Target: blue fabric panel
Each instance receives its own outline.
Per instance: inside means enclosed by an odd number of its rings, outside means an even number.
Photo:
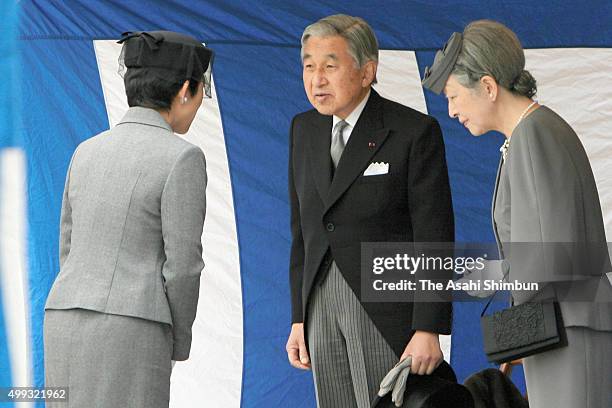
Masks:
[[[21,41],[22,58],[20,70],[24,72],[21,98],[24,123],[23,136],[27,158],[29,239],[28,239],[30,302],[32,325],[32,342],[35,385],[44,384],[43,347],[42,328],[45,302],[49,290],[59,270],[58,251],[59,222],[62,196],[66,172],[73,151],[81,141],[109,127],[92,41],[67,41],[37,40],[32,41]]]
[[[18,141],[13,129],[16,122],[15,119],[18,111],[14,106],[14,97],[13,93],[17,82],[15,67],[17,55],[15,38],[17,31],[17,8],[14,2],[9,1],[7,2],[0,2],[0,21],[2,21],[2,26],[0,29],[0,78],[2,78],[2,84],[0,87],[0,148],[15,145]]]
[[[288,135],[291,118],[298,112],[309,109],[300,75],[299,48],[235,45],[217,45],[216,50],[215,82],[221,109],[232,183],[239,245],[243,295],[244,349],[242,407],[311,407],[315,405],[311,374],[293,369],[287,362],[285,344],[290,328],[290,297],[288,283],[288,273],[290,240],[287,183]]]
[[[607,46],[612,35],[612,3],[606,0],[592,0],[587,3],[567,1],[537,2],[530,0],[469,0],[465,1],[447,0],[433,2],[393,0],[386,1],[379,7],[372,7],[372,0],[357,0],[332,2],[317,0],[307,2],[272,0],[245,2],[237,0],[190,2],[186,0],[153,0],[145,2],[134,0],[109,0],[103,1],[75,0],[68,2],[60,0],[22,0],[19,4],[22,21],[20,33],[23,37],[84,38],[117,38],[122,31],[137,29],[166,29],[188,32],[209,43],[238,42],[297,45],[302,31],[306,25],[326,15],[338,13],[345,13],[364,17],[376,30],[382,48],[415,49],[436,49],[450,36],[451,31],[460,31],[464,25],[473,20],[487,18],[502,21],[516,31],[526,48],[554,47]]]

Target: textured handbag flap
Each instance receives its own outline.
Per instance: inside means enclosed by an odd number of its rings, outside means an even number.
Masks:
[[[499,311],[489,316],[484,316],[481,321],[485,353],[489,354],[502,352],[553,339],[559,336],[553,303],[527,303]]]

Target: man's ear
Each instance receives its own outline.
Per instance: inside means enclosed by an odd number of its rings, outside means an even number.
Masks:
[[[367,87],[371,85],[376,77],[377,65],[378,63],[375,61],[370,61],[366,62],[362,69],[363,71],[362,83],[362,87]]]

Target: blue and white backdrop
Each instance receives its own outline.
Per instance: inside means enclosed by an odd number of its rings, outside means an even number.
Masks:
[[[612,233],[612,58],[612,6],[608,1],[556,2],[511,1],[439,1],[436,5],[420,1],[350,2],[265,0],[258,2],[222,1],[51,1],[25,0],[2,2],[0,76],[6,79],[0,87],[0,168],[0,386],[44,384],[42,333],[43,306],[58,269],[58,225],[64,177],[71,155],[78,143],[116,124],[128,106],[117,64],[120,47],[114,42],[123,31],[165,29],[192,34],[216,51],[213,98],[205,101],[186,139],[204,149],[209,169],[208,212],[203,237],[205,263],[191,359],[177,364],[172,375],[172,407],[314,407],[315,403],[311,375],[288,367],[284,346],[291,322],[287,270],[290,240],[287,183],[288,126],[293,115],[310,107],[302,88],[298,38],[305,26],[323,16],[341,12],[364,17],[375,28],[381,47],[378,91],[383,95],[437,117],[445,137],[459,241],[493,241],[489,209],[502,135],[489,134],[476,139],[448,116],[444,98],[422,91],[419,79],[435,52],[454,31],[460,31],[470,21],[486,17],[504,22],[516,32],[526,48],[527,66],[539,82],[538,100],[556,110],[577,130],[591,160],[601,199],[609,241]],[[456,304],[453,335],[444,339],[445,355],[461,378],[488,366],[481,349],[478,321],[480,304]],[[17,38],[10,35],[12,25]]]

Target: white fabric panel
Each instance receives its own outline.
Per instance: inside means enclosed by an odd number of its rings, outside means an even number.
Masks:
[[[411,51],[379,50],[379,62],[377,74],[377,83],[374,87],[378,93],[382,96],[417,110],[423,113],[427,113],[427,108],[421,81],[415,52]],[[446,360],[450,363],[451,355],[451,335],[440,336],[440,344]]]
[[[213,82],[212,99],[205,99],[185,139],[202,148],[206,156],[208,177],[207,196],[207,213],[203,235],[203,257],[206,264],[201,281],[200,298],[196,320],[193,329],[193,343],[189,360],[177,363],[172,374],[171,397],[171,407],[240,406],[243,357],[243,340],[242,301],[238,245],[231,182],[219,107]],[[128,108],[122,79],[117,72],[118,65],[117,60],[122,46],[112,41],[94,41],[94,45],[110,124],[114,126]]]
[[[21,149],[15,148],[0,149],[0,289],[3,301],[0,307],[3,307],[5,322],[12,382],[12,386],[32,386],[31,348],[30,339],[30,321],[26,235],[26,175],[25,154]],[[20,403],[15,406],[25,406],[27,403]]]
[[[427,108],[421,81],[415,51],[410,51],[380,50],[377,77],[378,82],[374,87],[379,94],[384,97],[395,101],[399,103],[417,110],[423,113],[427,113]]]
[[[590,160],[597,184],[606,228],[607,240],[612,241],[612,120],[612,49],[582,48],[576,49],[558,48],[556,49],[534,49],[526,50],[526,67],[536,79],[538,86],[538,101],[554,110],[572,126],[582,141]]]

